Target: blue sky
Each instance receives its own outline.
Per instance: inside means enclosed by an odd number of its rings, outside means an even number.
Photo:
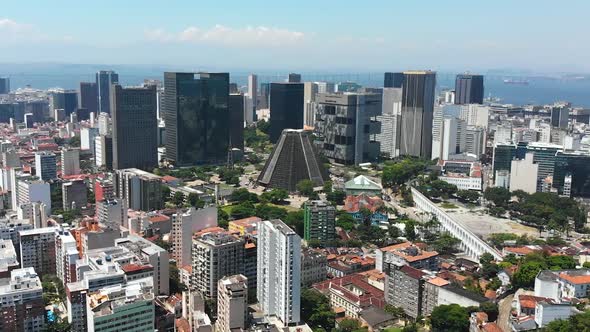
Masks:
[[[0,9],[0,62],[49,62],[115,64],[154,64],[191,66],[196,68],[225,67],[251,69],[267,68],[272,69],[337,70],[341,69],[370,70],[414,68],[429,68],[441,70],[478,70],[516,68],[543,72],[590,71],[590,48],[587,15],[590,10],[590,1],[574,0],[560,2],[545,0],[447,0],[417,1],[389,0],[363,1],[302,0],[290,1],[214,1],[182,0],[172,1],[103,0],[99,1],[33,0],[25,1],[3,0]]]

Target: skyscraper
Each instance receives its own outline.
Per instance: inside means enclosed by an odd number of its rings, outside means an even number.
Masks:
[[[147,170],[151,170],[158,165],[157,154],[157,98],[155,86],[124,88],[117,84],[112,86],[112,103],[111,108],[112,112],[113,132],[113,169],[137,168]]]
[[[258,103],[258,90],[257,75],[253,74],[248,75],[248,100],[244,114],[244,118],[247,125],[248,125],[255,121],[255,116]]]
[[[379,133],[375,120],[377,115],[381,114],[382,104],[382,98],[380,94],[366,93],[335,93],[333,94],[318,94],[316,100],[318,107],[316,118],[316,132],[318,139],[316,144],[320,144],[321,151],[324,156],[338,163],[350,165],[373,161],[379,156],[379,146],[373,136]],[[272,112],[271,114],[271,127],[272,125]]]
[[[483,75],[461,74],[457,75],[455,85],[455,104],[482,104],[484,96],[484,80]]]
[[[10,91],[10,78],[6,77],[0,77],[0,94],[8,94]]]
[[[289,73],[288,76],[288,83],[301,83],[301,75],[296,73]]]
[[[240,93],[236,94],[230,94],[229,99],[229,107],[230,119],[229,123],[230,127],[230,148],[236,148],[242,150],[244,149],[244,114],[248,112],[244,112],[244,95]]]
[[[304,94],[304,85],[300,83],[271,83],[270,92],[270,141],[274,143],[277,141],[284,129],[303,129],[303,114],[304,108],[303,104]]]
[[[87,109],[89,113],[97,114],[98,106],[98,90],[96,82],[80,82],[79,100],[78,107]]]
[[[382,98],[382,114],[377,116],[377,120],[380,124],[380,132],[375,136],[377,141],[379,142],[380,152],[392,159],[399,156],[400,130],[401,106],[402,92],[402,88],[384,88]]]
[[[551,107],[551,125],[552,127],[563,128],[567,128],[568,124],[569,114],[569,108],[565,106],[555,106]]]
[[[436,80],[436,73],[432,71],[410,71],[404,73],[404,78],[402,96],[401,127],[400,144],[400,155],[404,155],[428,158],[431,158],[432,142],[432,132],[434,100]]]
[[[384,83],[383,87],[386,88],[401,88],[403,85],[404,77],[404,73],[398,72],[386,72],[384,75]]]
[[[185,73],[165,72],[165,90],[162,105],[166,127],[166,159],[178,166],[183,166],[213,163],[220,163],[226,161],[229,145],[229,129],[230,125],[229,102],[229,73]]]
[[[262,221],[259,225],[258,236],[257,297],[261,308],[267,316],[276,315],[285,325],[300,322],[300,311],[301,239],[295,232],[279,219]]]
[[[119,79],[118,74],[113,71],[99,71],[96,75],[96,81],[98,100],[98,112],[110,114],[111,111],[110,106],[110,86],[113,84],[119,84]]]
[[[55,110],[60,109],[64,109],[64,114],[67,118],[71,113],[75,112],[78,106],[78,96],[76,90],[59,90],[53,91],[50,95],[50,114],[54,114]]]

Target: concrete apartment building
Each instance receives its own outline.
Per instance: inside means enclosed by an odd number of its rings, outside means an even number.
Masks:
[[[322,246],[332,246],[336,238],[335,229],[335,223],[336,211],[335,207],[328,203],[327,201],[316,200],[314,201],[307,201],[304,205],[304,239],[307,241],[317,241]]]
[[[19,269],[20,265],[14,245],[11,240],[0,239],[0,278],[10,278],[12,270]]]
[[[378,249],[376,252],[376,269],[387,274],[394,266],[408,265],[417,269],[437,270],[438,262],[438,253],[435,251],[427,251],[422,249],[410,242],[401,243]]]
[[[80,155],[79,157],[80,149],[65,149],[65,148],[61,150],[61,177],[66,176],[80,174]]]
[[[301,285],[304,287],[308,287],[316,283],[321,282],[327,279],[327,268],[328,264],[326,255],[319,251],[315,251],[311,249],[302,249],[301,266]]]
[[[315,130],[319,139],[317,143],[324,156],[337,163],[348,165],[356,165],[366,162],[374,161],[379,155],[379,144],[375,140],[375,135],[380,133],[379,124],[376,118],[381,113],[382,103],[382,98],[380,94],[362,93],[335,93],[333,94],[318,94],[316,100],[318,107]]]
[[[181,267],[187,265],[191,266],[192,238],[194,233],[210,227],[217,227],[217,208],[213,206],[200,209],[190,208],[185,211],[181,210],[171,216],[172,228],[171,234],[172,250],[171,257],[177,261],[177,266]]]
[[[57,227],[47,227],[46,228],[42,228],[19,231],[20,255],[20,262],[22,268],[31,267],[40,275],[50,274],[55,275],[56,273],[56,259],[55,240]]]
[[[301,239],[296,233],[279,219],[262,221],[259,226],[258,241],[258,267],[257,298],[263,311],[269,316],[274,315],[286,325],[295,324],[300,321],[301,257]]]
[[[225,277],[219,280],[218,285],[217,310],[217,320],[215,324],[215,330],[218,332],[228,332],[236,330],[245,330],[247,326],[246,321],[248,305],[248,295],[247,278],[242,275],[234,275]]]
[[[40,278],[32,267],[11,270],[10,278],[0,286],[0,296],[2,299],[0,306],[0,331],[29,332],[40,332],[45,330],[45,312],[44,303],[42,295],[43,291]]]
[[[191,289],[199,291],[208,299],[213,299],[217,298],[218,281],[225,276],[238,274],[242,272],[244,255],[244,240],[227,232],[220,232],[218,233],[206,233],[193,239],[192,248],[192,266]]]
[[[55,246],[56,268],[56,275],[63,283],[65,285],[69,283],[77,281],[76,262],[80,257],[76,245],[75,239],[67,229],[57,229],[55,236]]]
[[[84,180],[73,180],[75,181],[63,182],[62,185],[62,193],[63,207],[64,211],[74,209],[78,209],[85,208],[88,202],[87,197],[87,187]]]

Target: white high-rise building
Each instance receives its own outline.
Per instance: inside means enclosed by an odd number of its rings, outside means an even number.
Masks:
[[[377,121],[379,121],[381,125],[380,133],[376,135],[376,139],[380,144],[380,152],[391,158],[399,157],[399,143],[401,108],[402,92],[402,88],[383,88],[382,111],[381,115],[377,116]]]
[[[495,131],[494,138],[494,143],[495,145],[500,144],[512,143],[512,124],[507,122],[507,123],[498,124]]]
[[[76,262],[80,257],[76,245],[76,241],[68,229],[56,229],[55,245],[56,265],[56,275],[63,283],[65,285],[69,283],[77,281]]]
[[[526,153],[524,160],[511,160],[510,182],[509,187],[510,191],[522,190],[530,194],[536,193],[537,187],[537,181],[539,164],[533,162],[534,157],[534,153]]]
[[[459,117],[466,122],[468,126],[475,126],[479,127],[488,128],[489,116],[489,106],[486,106],[478,104],[467,104],[465,105],[461,105],[460,113]]]
[[[247,278],[242,275],[234,275],[220,279],[218,285],[218,297],[217,304],[218,308],[217,313],[216,332],[228,332],[236,330],[246,330],[246,319],[248,306],[247,301],[248,295]]]
[[[257,108],[257,102],[258,94],[257,87],[258,89],[257,75],[251,73],[248,77],[248,97],[245,110],[244,116],[244,120],[247,125],[254,123],[254,118],[255,112]]]
[[[450,156],[461,153],[465,151],[467,129],[464,121],[454,117],[448,117],[443,119],[440,132],[433,136],[432,160],[438,158],[444,160],[448,160]],[[435,138],[440,137],[440,141],[436,141]]]
[[[468,126],[466,131],[465,140],[465,152],[475,155],[479,157],[485,153],[485,132],[484,128],[478,127],[470,127]]]
[[[42,295],[43,291],[41,281],[34,269],[29,267],[13,270],[10,274],[10,278],[0,286],[0,296],[3,300],[0,304],[0,331],[17,331],[40,332],[45,330],[45,313]]]
[[[269,220],[260,222],[258,233],[257,297],[261,307],[265,314],[269,316],[273,315],[280,319],[285,325],[300,322],[300,311],[301,239],[296,233],[280,220]]]
[[[334,93],[335,91],[335,84],[330,82],[314,82],[317,86],[317,93]]]
[[[84,150],[90,150],[92,154],[94,154],[95,144],[95,139],[97,135],[98,137],[99,132],[97,128],[90,127],[88,128],[82,128],[80,132],[81,145],[81,149]]]
[[[80,149],[62,149],[61,154],[61,165],[62,177],[65,176],[80,174],[80,159],[79,155]]]
[[[45,181],[52,180],[57,178],[57,159],[55,154],[47,152],[39,152],[35,154],[35,175],[41,179]]]
[[[99,134],[102,135],[110,135],[111,133],[111,120],[108,113],[101,112],[98,118],[98,124]]]

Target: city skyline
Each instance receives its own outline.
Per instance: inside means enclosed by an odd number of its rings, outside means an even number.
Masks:
[[[380,2],[378,12],[371,6],[338,6],[332,3],[267,4],[261,1],[252,1],[245,5],[232,4],[223,6],[204,3],[195,4],[184,1],[173,7],[162,4],[142,4],[139,10],[137,2],[91,4],[62,6],[41,1],[33,1],[25,8],[15,3],[4,4],[0,24],[0,32],[5,47],[14,49],[0,56],[0,63],[18,63],[41,62],[113,64],[155,64],[191,66],[205,68],[240,65],[255,70],[263,67],[274,69],[282,68],[326,70],[361,68],[365,70],[383,70],[389,68],[427,68],[437,70],[467,70],[478,71],[501,68],[518,68],[536,71],[575,72],[590,70],[590,66],[583,61],[590,53],[590,47],[578,41],[573,31],[583,31],[584,14],[590,5],[581,1],[571,2],[567,8],[555,6],[548,1],[523,1],[516,3],[505,1],[490,1],[477,3],[458,1],[451,5],[432,1],[404,4]],[[537,23],[560,16],[568,16],[568,26]],[[69,19],[55,19],[59,9],[59,15]]]

